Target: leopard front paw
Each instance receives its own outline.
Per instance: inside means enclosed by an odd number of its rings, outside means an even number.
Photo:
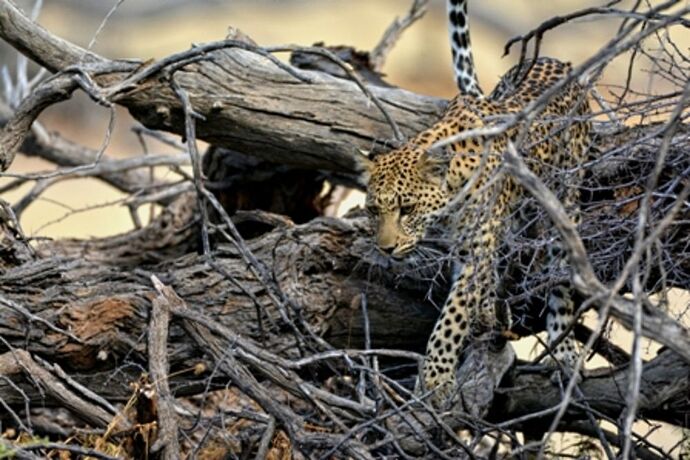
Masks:
[[[437,370],[426,371],[426,369],[421,380],[422,384],[418,386],[418,394],[429,395],[429,400],[434,408],[441,409],[447,406],[451,398],[457,391],[454,373],[449,371],[445,372]]]

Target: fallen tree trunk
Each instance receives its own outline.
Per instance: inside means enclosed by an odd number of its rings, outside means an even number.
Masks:
[[[61,366],[75,380],[110,402],[125,402],[131,395],[130,382],[136,381],[147,360],[146,336],[154,291],[149,278],[154,274],[182,297],[192,310],[266,350],[278,350],[281,357],[294,363],[314,352],[310,333],[322,338],[337,349],[363,350],[367,341],[371,348],[400,349],[422,352],[438,311],[427,297],[429,286],[420,276],[406,276],[407,266],[381,266],[369,240],[367,219],[319,219],[306,225],[281,227],[246,244],[269,276],[263,279],[251,271],[238,248],[219,246],[211,260],[195,253],[155,260],[171,248],[162,248],[161,228],[175,244],[188,241],[190,229],[185,219],[192,216],[193,207],[179,206],[176,214],[169,210],[157,223],[141,232],[102,241],[50,243],[42,246],[36,259],[6,270],[0,276],[0,333],[10,348],[25,350],[45,361]],[[646,365],[650,376],[644,380],[650,394],[642,408],[650,417],[686,426],[680,415],[688,404],[680,402],[690,387],[687,377],[688,365],[670,352]],[[529,373],[521,376],[518,369],[498,395],[493,418],[497,422],[548,409],[558,404],[558,388],[549,383],[549,376]],[[171,374],[203,364],[208,369],[214,367],[202,349],[173,320],[168,350]],[[587,379],[583,384],[584,400],[590,401],[594,408],[613,417],[625,402],[624,394],[615,394],[610,390],[625,381],[627,373],[623,370],[606,377]],[[0,399],[17,408],[28,402],[46,404],[58,402],[32,385],[29,375],[17,380],[27,367],[7,369],[13,363],[12,352],[4,354],[5,372],[24,392],[0,382]],[[170,379],[172,390],[178,396],[195,394],[204,389],[205,375],[196,376],[183,373]],[[290,325],[302,322],[311,330],[301,329],[302,343]],[[440,277],[434,296],[442,300],[446,287]],[[290,300],[276,301],[272,293],[280,290]],[[366,320],[361,307],[363,295],[366,299]],[[539,392],[521,390],[525,388],[540,388]],[[364,333],[368,322],[369,338]]]
[[[51,71],[68,71],[76,65],[94,66],[96,84],[109,86],[96,96],[127,107],[135,118],[149,128],[185,134],[183,108],[176,87],[187,93],[197,115],[197,137],[212,144],[258,157],[277,163],[336,172],[351,183],[358,183],[360,169],[358,149],[369,151],[376,146],[381,147],[396,137],[386,115],[393,119],[404,135],[409,136],[423,129],[439,116],[446,103],[441,99],[417,95],[398,88],[371,87],[366,93],[354,82],[316,72],[303,71],[278,65],[264,49],[235,39],[209,45],[208,49],[198,48],[149,65],[108,60],[60,40],[29,20],[9,1],[0,3],[0,36],[8,42]],[[11,156],[7,146],[19,147],[16,141],[3,139],[0,156]],[[385,114],[371,100],[372,95],[382,104]],[[73,84],[68,91],[73,91],[79,85]]]

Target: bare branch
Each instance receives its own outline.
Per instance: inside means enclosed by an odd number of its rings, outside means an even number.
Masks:
[[[159,437],[151,448],[151,452],[155,453],[162,450],[162,457],[166,460],[180,459],[180,448],[178,438],[178,425],[174,405],[174,399],[171,393],[168,381],[169,369],[167,357],[168,349],[167,345],[169,325],[171,314],[171,306],[166,295],[166,287],[153,275],[152,282],[159,294],[152,302],[151,323],[148,331],[149,363],[153,383],[157,389],[158,405]]]
[[[386,30],[379,42],[370,53],[370,60],[375,71],[381,71],[388,55],[400,38],[406,29],[413,25],[416,21],[422,18],[426,12],[428,5],[428,0],[413,0],[410,9],[403,18],[396,18]]]

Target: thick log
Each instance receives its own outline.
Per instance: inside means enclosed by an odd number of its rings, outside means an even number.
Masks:
[[[688,426],[687,412],[690,408],[690,398],[687,390],[690,383],[690,365],[667,349],[645,365],[642,376],[643,383],[640,394],[639,405],[640,417],[652,419],[662,418],[670,423],[680,426]],[[529,418],[530,414],[534,414],[549,407],[555,407],[561,403],[562,396],[557,385],[544,385],[544,376],[525,373],[521,375],[518,370],[505,383],[506,388],[499,390],[495,407],[502,411],[491,414],[490,418],[502,423],[506,420],[503,410],[511,414],[512,418],[528,417],[521,422],[516,422],[517,429],[521,430],[527,426],[539,432],[538,424],[545,423],[544,429],[548,428],[550,417]],[[585,378],[579,387],[585,397],[577,398],[577,402],[588,404],[592,409],[615,419],[625,411],[628,382],[630,371],[627,366],[604,375]],[[582,406],[571,406],[569,415],[572,419],[586,419]]]
[[[190,226],[178,224],[193,215],[193,207],[179,205],[174,219],[170,210],[153,226],[127,236],[91,242],[56,242],[42,246],[36,259],[0,273],[0,332],[7,346],[22,349],[46,361],[61,365],[76,381],[110,401],[126,401],[132,393],[128,383],[136,381],[147,360],[146,333],[156,292],[149,278],[154,275],[173,288],[198,314],[267,350],[280,350],[278,355],[294,363],[301,358],[310,341],[305,335],[301,343],[285,321],[286,316],[297,325],[302,319],[314,333],[338,349],[363,349],[367,340],[361,304],[365,295],[371,347],[422,351],[438,311],[427,298],[429,282],[422,272],[409,277],[409,267],[387,264],[372,253],[367,218],[318,219],[302,226],[282,226],[246,244],[271,277],[261,280],[249,268],[238,249],[225,245],[217,246],[212,263],[196,253],[173,256],[179,251],[161,247],[160,233],[163,228],[173,245],[188,242]],[[687,364],[669,352],[646,366],[641,409],[647,416],[685,426],[681,415],[688,405],[681,398],[690,388]],[[558,402],[559,390],[546,375],[522,373],[517,369],[496,396],[494,420],[499,422],[553,407]],[[206,375],[174,374],[203,364],[209,370],[213,364],[175,319],[171,324],[168,348],[172,392],[178,396],[204,392]],[[585,379],[581,390],[599,411],[613,416],[625,403],[625,395],[611,392],[613,388],[624,388],[627,373],[623,370],[606,377]],[[23,390],[24,396],[5,381],[0,382],[0,399],[14,407],[23,407],[27,396],[32,403],[53,404],[25,377],[12,379]],[[288,303],[277,302],[272,296],[272,283],[290,299]],[[436,278],[435,299],[442,299],[446,288],[442,278]],[[578,420],[581,415],[575,411],[567,421]],[[539,392],[522,391],[526,388],[540,388]],[[443,273],[432,267],[429,273]]]
[[[188,93],[197,117],[197,137],[210,143],[277,163],[338,172],[352,183],[359,182],[359,150],[368,150],[394,139],[393,130],[383,113],[370,99],[372,93],[405,135],[409,136],[421,130],[438,117],[445,106],[445,101],[437,98],[420,96],[398,88],[370,87],[368,95],[354,82],[317,72],[303,71],[279,65],[262,50],[253,45],[231,40],[213,45],[209,51],[195,51],[143,66],[132,62],[110,61],[59,39],[29,20],[11,2],[1,2],[0,7],[0,37],[52,71],[66,70],[78,63],[97,74],[96,83],[109,86],[99,95],[128,108],[134,117],[147,127],[185,134],[182,105],[173,85]]]
[[[300,355],[299,346],[284,330],[283,314],[296,315],[297,311],[282,312],[276,305],[260,280],[249,270],[237,250],[226,246],[219,247],[211,267],[202,256],[194,253],[173,257],[185,250],[161,248],[165,243],[188,242],[189,225],[175,223],[185,221],[179,213],[174,219],[169,210],[156,225],[141,232],[88,244],[66,241],[43,247],[39,254],[52,256],[35,260],[5,271],[0,276],[0,298],[3,302],[0,312],[0,333],[12,346],[40,354],[45,360],[60,363],[75,372],[112,368],[126,355],[146,361],[146,346],[138,337],[145,336],[153,292],[148,276],[154,274],[169,285],[193,307],[202,308],[209,317],[272,350],[283,350],[283,356],[296,358]],[[371,250],[364,220],[319,219],[305,226],[285,227],[248,242],[248,247],[275,278],[277,285],[290,299],[313,331],[338,347],[361,347],[363,343],[363,325],[361,311],[355,301],[365,292],[370,304],[369,314],[373,327],[372,346],[422,350],[436,314],[434,308],[424,301],[426,289],[421,287],[390,289],[378,283],[379,276],[369,270],[365,261]],[[178,327],[172,327],[169,346],[171,371],[192,367],[200,361],[199,351]],[[117,379],[119,384],[109,384],[99,390],[107,398],[124,399],[130,392],[125,380]],[[33,317],[42,317],[78,338],[79,342],[56,330],[44,329],[45,324],[34,321]],[[26,327],[31,329],[31,344],[25,347]],[[190,212],[191,208],[180,206],[178,212]],[[84,376],[86,381],[100,377]],[[162,240],[162,230],[169,236]]]

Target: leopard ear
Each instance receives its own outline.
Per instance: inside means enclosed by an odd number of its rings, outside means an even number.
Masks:
[[[440,184],[444,183],[446,178],[452,157],[452,154],[449,154],[445,149],[442,151],[434,151],[434,152],[426,150],[418,157],[417,164],[418,170],[420,175],[423,180],[433,182]]]

